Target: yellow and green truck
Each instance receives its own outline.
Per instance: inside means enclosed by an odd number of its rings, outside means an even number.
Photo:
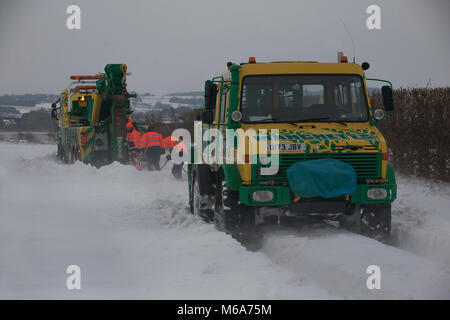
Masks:
[[[58,143],[57,155],[58,159],[66,163],[72,163],[76,160],[99,167],[114,161],[126,163],[128,159],[125,124],[131,119],[131,109],[130,98],[137,95],[128,93],[126,86],[127,66],[123,64],[109,64],[104,67],[105,72],[95,75],[76,75],[69,77],[72,81],[67,89],[63,90],[59,100],[52,104],[52,117],[58,121],[57,139]]]
[[[224,73],[205,82],[205,106],[201,116],[202,131],[215,129],[229,140],[226,131],[235,131],[277,132],[273,139],[268,133],[267,147],[252,149],[248,139],[241,139],[235,134],[231,146],[232,161],[209,161],[194,159],[199,143],[193,145],[188,166],[189,204],[192,212],[214,222],[219,229],[241,238],[253,232],[258,225],[271,220],[306,218],[315,218],[339,221],[341,225],[367,236],[383,241],[389,240],[391,228],[391,204],[396,198],[396,182],[393,169],[389,162],[388,149],[385,139],[377,128],[377,123],[394,111],[392,84],[388,81],[379,79],[366,79],[365,72],[370,64],[348,63],[346,57],[342,57],[335,63],[288,61],[257,63],[253,57],[248,62],[237,64],[229,62]],[[381,81],[384,109],[370,104],[367,80]],[[264,169],[271,166],[271,161],[276,161],[277,169],[269,174]],[[216,134],[214,139],[202,139],[203,146],[212,141],[219,143]],[[342,167],[350,173],[348,180],[342,178]],[[243,161],[238,161],[237,150],[243,150]],[[319,164],[321,170],[310,169]],[[218,148],[225,148],[223,141]]]

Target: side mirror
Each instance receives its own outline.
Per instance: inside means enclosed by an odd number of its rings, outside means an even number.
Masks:
[[[57,119],[57,112],[56,108],[55,107],[54,109],[52,104],[51,117],[53,119]]]
[[[217,93],[217,86],[211,81],[209,80],[205,82],[205,91],[204,95],[205,99],[205,109],[208,110],[214,110],[216,105]]]
[[[214,114],[213,110],[206,110],[202,112],[202,114],[201,118],[203,123],[210,124],[214,122]]]
[[[392,90],[390,86],[383,86],[382,89],[383,103],[385,110],[389,112],[394,110],[394,105],[393,94]]]

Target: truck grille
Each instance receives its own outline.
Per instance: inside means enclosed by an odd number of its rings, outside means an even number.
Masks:
[[[352,166],[356,172],[358,181],[368,179],[376,179],[381,177],[381,153],[363,153],[341,154],[334,153],[326,154],[319,153],[321,154],[280,154],[280,168],[277,174],[273,176],[263,176],[259,175],[259,169],[260,165],[255,165],[252,176],[252,181],[257,183],[269,180],[274,180],[277,182],[282,182],[286,181],[286,170],[293,164],[297,162],[321,159],[324,158],[330,158],[338,160],[348,164]]]

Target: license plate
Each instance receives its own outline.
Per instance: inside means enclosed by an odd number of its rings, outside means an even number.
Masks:
[[[305,143],[285,143],[273,144],[273,145],[268,143],[267,146],[267,151],[269,152],[273,151],[284,152],[292,152],[305,151],[306,147]]]

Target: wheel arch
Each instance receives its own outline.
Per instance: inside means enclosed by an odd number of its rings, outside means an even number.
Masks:
[[[229,188],[234,191],[239,191],[239,189],[242,184],[242,182],[239,170],[236,164],[223,164],[223,165],[219,167],[219,171],[221,171],[227,186]]]

